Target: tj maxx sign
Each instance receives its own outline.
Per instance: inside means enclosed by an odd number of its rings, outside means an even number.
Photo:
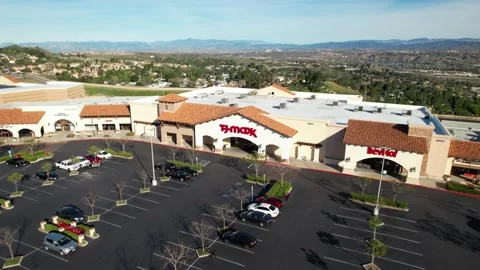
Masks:
[[[395,158],[397,156],[398,150],[384,149],[380,148],[368,147],[367,150],[367,154],[374,155],[390,157],[394,157]]]
[[[249,136],[253,136],[251,137],[257,138],[256,131],[256,129],[247,127],[243,127],[224,125],[226,124],[220,124],[221,131],[226,134],[226,133],[230,133],[243,134]]]

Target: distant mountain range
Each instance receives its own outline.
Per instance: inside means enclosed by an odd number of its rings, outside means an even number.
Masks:
[[[437,39],[419,38],[421,39],[403,40],[366,40],[304,44],[301,45],[295,44],[271,43],[263,41],[251,40],[235,40],[197,39],[187,39],[168,41],[144,42],[119,42],[97,41],[73,42],[68,41],[56,42],[44,42],[36,43],[32,42],[20,43],[1,43],[0,47],[15,45],[31,47],[37,46],[54,53],[65,52],[230,52],[253,51],[282,50],[294,51],[331,50],[352,50],[356,49],[399,50],[452,49],[457,49],[480,50],[480,39],[467,38],[457,39]]]

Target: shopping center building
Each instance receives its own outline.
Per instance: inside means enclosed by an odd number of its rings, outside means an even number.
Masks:
[[[37,137],[55,131],[125,130],[130,129],[138,135],[155,136],[164,144],[199,148],[220,153],[227,151],[257,152],[268,158],[284,162],[294,159],[316,162],[339,167],[346,173],[356,173],[360,171],[379,171],[384,160],[384,169],[389,175],[414,183],[421,177],[441,178],[454,172],[458,172],[480,160],[480,143],[455,137],[426,107],[418,106],[364,102],[361,96],[299,92],[294,92],[277,84],[261,89],[214,87],[160,97],[128,97],[69,100],[61,103],[9,103],[0,110],[0,135],[17,137],[29,135],[19,130],[28,129]],[[12,119],[17,114],[22,115],[23,122]]]

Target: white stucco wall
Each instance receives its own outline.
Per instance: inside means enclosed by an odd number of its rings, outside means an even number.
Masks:
[[[80,118],[79,115],[84,105],[66,105],[64,106],[47,106],[49,107],[41,106],[35,106],[21,107],[25,111],[46,111],[44,118],[46,123],[44,125],[45,133],[51,132],[55,132],[55,122],[59,120],[67,120],[71,122],[74,126],[74,130],[82,130],[85,128],[79,126],[80,122]]]
[[[234,115],[197,125],[195,127],[195,141],[198,147],[203,144],[203,136],[210,136],[215,140],[215,148],[222,149],[223,145],[223,141],[225,138],[238,137],[248,140],[259,146],[259,152],[264,152],[267,145],[277,145],[281,150],[281,159],[289,159],[290,150],[295,139],[293,138],[286,137],[256,123],[237,115]],[[222,124],[230,126],[247,127],[256,129],[256,134],[257,138],[247,135],[239,133],[223,133],[220,126]]]
[[[152,132],[152,126],[141,123],[135,123],[135,121],[140,121],[144,122],[153,123],[157,119],[159,115],[158,110],[158,103],[130,103],[130,107],[132,126],[133,131],[138,135],[144,134],[151,135],[155,131],[155,135],[158,133],[154,130]]]
[[[115,126],[115,130],[120,130],[120,124],[131,124],[131,122],[130,117],[102,117],[100,118],[84,118],[80,120],[77,131],[78,130],[86,130],[85,125],[96,125],[98,126],[98,130],[103,130],[103,124],[114,124]]]
[[[408,172],[408,177],[407,181],[411,183],[413,179],[418,179],[420,175],[421,168],[423,155],[422,154],[406,152],[398,151],[396,157],[385,157],[385,159],[395,162],[403,167],[408,171],[410,168],[414,167],[416,168],[415,172]],[[343,161],[341,164],[345,170],[345,172],[348,171],[352,172],[356,167],[357,162],[370,158],[384,158],[380,155],[367,154],[367,148],[369,147],[362,146],[346,145],[345,155],[345,159],[350,158],[350,161],[348,162]]]

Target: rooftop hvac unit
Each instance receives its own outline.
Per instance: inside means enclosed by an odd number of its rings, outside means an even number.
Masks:
[[[224,91],[223,90],[218,90],[214,92],[218,95],[220,95],[224,94]]]
[[[247,98],[248,95],[246,94],[241,94],[240,97],[242,99]]]
[[[363,111],[363,106],[358,106],[358,111]]]
[[[377,108],[377,112],[380,113],[382,113],[383,109],[381,108]]]
[[[293,97],[293,102],[296,103],[298,103],[300,100],[300,98],[296,97],[294,99]]]
[[[238,104],[237,103],[233,103],[228,106],[230,107],[238,107]]]
[[[222,105],[223,104],[229,103],[229,98],[222,98],[221,101]]]
[[[408,115],[407,114],[407,110],[402,110],[402,116]]]
[[[279,108],[282,109],[286,109],[287,107],[287,103],[280,103]]]
[[[201,98],[205,98],[208,97],[208,93],[201,93],[200,96]]]
[[[430,117],[431,116],[427,115],[423,118],[426,119],[430,119]]]
[[[333,101],[332,106],[338,106],[338,101]]]
[[[315,100],[316,99],[316,95],[311,95],[310,99],[313,100]]]
[[[413,115],[412,114],[412,110],[409,110],[405,113],[409,116]]]

